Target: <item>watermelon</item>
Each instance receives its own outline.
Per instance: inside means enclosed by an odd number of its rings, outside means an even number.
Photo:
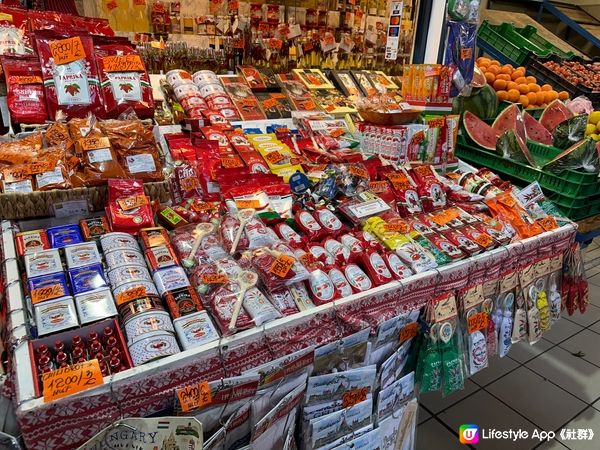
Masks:
[[[551,132],[562,122],[572,117],[573,117],[573,113],[569,110],[563,102],[557,99],[550,103],[544,110],[541,116],[539,121],[547,130]]]
[[[553,141],[552,134],[543,126],[532,116],[528,112],[524,111],[522,115],[526,130],[526,134],[528,139],[545,145],[552,145]]]
[[[456,96],[453,102],[453,113],[460,114],[466,111],[470,111],[478,117],[484,119],[491,118],[495,116],[498,106],[498,102],[496,94],[493,88],[489,84],[484,84],[482,88],[473,89],[470,96]]]
[[[463,118],[463,125],[465,130],[473,142],[485,149],[493,151],[496,150],[496,142],[498,139],[498,134],[486,123],[469,111],[465,111]]]
[[[523,122],[519,108],[515,103],[506,108],[498,115],[493,124],[492,127],[499,136],[506,131],[511,129],[516,131],[523,141],[526,142],[527,138],[524,122]]]
[[[518,135],[514,129],[510,129],[506,131],[498,138],[496,146],[496,151],[502,155],[506,159],[530,165],[535,168],[537,165],[528,149],[525,141]]]
[[[562,152],[544,165],[543,169],[555,172],[560,172],[568,169],[573,170],[582,169],[587,172],[598,173],[600,164],[598,154],[598,149],[596,144],[593,140],[589,138],[576,143]]]
[[[480,88],[484,87],[487,83],[486,77],[485,76],[483,72],[479,67],[475,66],[473,76],[472,83],[471,83],[473,88]]]
[[[565,149],[584,139],[589,116],[586,114],[582,114],[566,120],[560,123],[552,132],[554,146],[561,149]]]

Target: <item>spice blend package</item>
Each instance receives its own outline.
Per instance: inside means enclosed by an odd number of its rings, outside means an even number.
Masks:
[[[7,90],[7,102],[12,121],[21,124],[37,124],[44,123],[48,116],[41,69],[39,62],[36,57],[22,57],[12,56],[1,58],[2,68],[5,75]]]

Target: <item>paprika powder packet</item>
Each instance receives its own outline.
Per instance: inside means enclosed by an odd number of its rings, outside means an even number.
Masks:
[[[59,110],[64,111],[68,117],[84,117],[90,112],[100,117],[104,117],[104,109],[99,84],[97,68],[93,56],[94,52],[92,37],[84,35],[68,35],[52,31],[41,30],[35,32],[34,36],[42,70],[49,116],[53,120]]]
[[[38,162],[29,166],[29,171],[34,177],[36,190],[41,191],[45,191],[55,189],[65,189],[71,187],[66,158],[66,152],[63,146],[56,146],[43,149],[38,152]]]
[[[142,180],[123,180],[111,179],[108,183],[108,216],[112,229],[116,231],[123,230],[140,230],[140,229],[154,226],[153,213],[148,197],[145,196],[143,184]]]
[[[75,144],[75,155],[77,160],[71,180],[74,187],[103,185],[110,179],[122,179],[127,177],[126,172],[119,163],[116,155],[107,137],[86,137],[78,140]]]
[[[23,124],[41,124],[45,122],[48,117],[45,98],[41,67],[36,57],[24,57],[13,56],[9,57],[2,57],[1,61],[6,80],[7,92],[7,103],[11,120],[16,123]]]

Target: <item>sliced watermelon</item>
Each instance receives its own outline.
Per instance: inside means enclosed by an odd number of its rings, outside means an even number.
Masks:
[[[530,152],[525,142],[513,129],[509,129],[502,134],[497,141],[497,146],[496,151],[502,155],[506,159],[522,163],[527,164],[533,167],[538,167]]]
[[[503,110],[497,117],[492,126],[498,135],[500,135],[511,129],[516,131],[523,141],[527,140],[524,122],[521,117],[521,112],[516,104],[512,104]]]
[[[569,110],[563,102],[557,99],[550,103],[544,110],[541,116],[539,121],[547,130],[551,132],[562,122],[572,117],[573,117],[573,113]]]
[[[528,139],[545,145],[552,145],[553,141],[552,134],[543,126],[532,116],[528,112],[524,111],[522,116],[526,130],[526,134]]]
[[[479,146],[488,150],[495,151],[496,149],[496,143],[499,135],[497,134],[495,130],[479,118],[467,110],[463,117],[463,125],[470,138]]]

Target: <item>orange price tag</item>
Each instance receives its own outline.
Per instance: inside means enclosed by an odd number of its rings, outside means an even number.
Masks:
[[[148,196],[143,195],[137,195],[122,199],[118,199],[117,202],[121,209],[125,211],[131,210],[149,204]]]
[[[139,286],[120,293],[116,295],[116,302],[117,306],[142,297],[146,296],[146,290],[144,286]]]
[[[28,171],[26,167],[19,169],[9,168],[2,171],[3,178],[5,183],[11,183],[19,181],[25,179],[28,175]]]
[[[478,245],[479,245],[484,248],[486,248],[493,244],[493,240],[489,235],[485,234],[480,234],[473,239]]]
[[[268,162],[272,164],[276,164],[284,159],[284,158],[283,154],[276,150],[274,151],[269,153],[264,156],[264,157]]]
[[[366,169],[352,165],[351,165],[349,169],[350,174],[362,178],[369,178],[368,172]]]
[[[275,49],[281,49],[282,47],[282,40],[274,38],[272,38],[269,40],[269,44],[270,48]]]
[[[330,104],[326,106],[325,105],[325,110],[329,112],[333,111],[337,108],[334,105]]]
[[[106,3],[106,8],[110,11],[112,11],[118,7],[116,0],[111,0]]]
[[[335,138],[342,136],[345,132],[346,131],[342,128],[336,128],[329,131],[330,136],[334,137]]]
[[[50,299],[64,296],[65,294],[63,286],[59,284],[48,286],[36,289],[31,292],[31,300],[32,304],[36,304],[43,301]]]
[[[257,209],[255,208],[260,208],[260,201],[258,200],[236,200],[236,207],[239,209],[245,209],[252,208]]]
[[[103,148],[110,148],[110,142],[108,137],[87,137],[89,138],[84,138],[79,141],[81,146],[85,150],[91,150]]]
[[[228,276],[224,274],[210,274],[206,273],[208,274],[202,274],[201,279],[203,284],[224,284],[228,282],[229,280]]]
[[[385,181],[370,181],[369,184],[369,190],[375,193],[380,193],[385,192],[388,188],[388,183]]]
[[[40,84],[43,82],[41,77],[37,76],[20,76],[18,77],[17,78],[17,83],[21,85],[34,84]]]
[[[317,260],[312,253],[307,253],[299,257],[301,263],[305,266],[308,267],[316,263],[318,261]]]
[[[511,208],[515,206],[516,202],[515,198],[512,196],[510,192],[506,192],[497,196],[497,200],[504,204],[505,205]]]
[[[471,48],[462,48],[460,52],[460,56],[462,60],[467,60],[472,58],[473,53],[473,49]]]
[[[282,278],[284,278],[295,263],[295,258],[284,254],[280,254],[275,260],[272,264],[269,270],[272,273]]]
[[[241,102],[243,106],[252,107],[256,106],[256,102],[251,98],[245,98],[247,99],[243,99]]]
[[[314,110],[316,107],[315,103],[311,100],[307,100],[302,103],[303,108],[308,111]]]
[[[212,401],[212,396],[208,380],[195,385],[186,387],[178,390],[176,393],[180,403],[183,412],[187,412],[191,410],[200,408],[210,404]]]
[[[481,312],[474,314],[467,319],[468,333],[470,334],[480,330],[488,328],[488,314],[484,312]]]
[[[361,388],[356,388],[348,391],[343,394],[342,401],[342,407],[345,408],[353,406],[363,401],[366,401],[369,389],[366,387]]]
[[[200,185],[200,181],[196,178],[188,177],[190,178],[185,178],[181,180],[180,181],[181,190],[188,191],[198,188]]]
[[[103,384],[103,379],[97,358],[86,362],[76,364],[53,371],[42,374],[44,401],[48,402],[62,398]]]
[[[224,168],[234,168],[243,167],[244,165],[239,157],[235,156],[231,157],[222,157],[221,159],[221,163]]]
[[[547,217],[540,219],[538,222],[542,228],[546,231],[551,231],[558,228],[558,225],[554,217],[550,216],[547,216]]]
[[[28,165],[27,168],[27,173],[31,175],[38,174],[50,171],[52,170],[52,168],[49,163],[44,163],[36,162],[38,163],[33,163]]]
[[[80,36],[59,40],[51,41],[49,45],[52,56],[54,60],[54,64],[59,65],[65,64],[85,58],[86,54]]]
[[[384,226],[384,231],[406,233],[409,231],[409,227],[405,224],[400,222],[396,222],[394,223],[385,223]]]
[[[419,327],[417,322],[414,322],[407,325],[400,331],[400,335],[399,339],[400,343],[402,343],[410,339],[414,338],[417,334]]]
[[[441,226],[445,225],[449,222],[459,217],[459,213],[455,210],[453,209],[449,209],[433,216],[432,219],[435,223]]]
[[[120,56],[109,56],[102,58],[103,67],[105,72],[128,72],[126,71],[143,72],[145,69],[143,63],[139,55],[122,55]]]
[[[269,109],[267,108],[272,108],[277,106],[278,104],[277,100],[273,98],[269,98],[269,99],[263,101],[263,107]]]

